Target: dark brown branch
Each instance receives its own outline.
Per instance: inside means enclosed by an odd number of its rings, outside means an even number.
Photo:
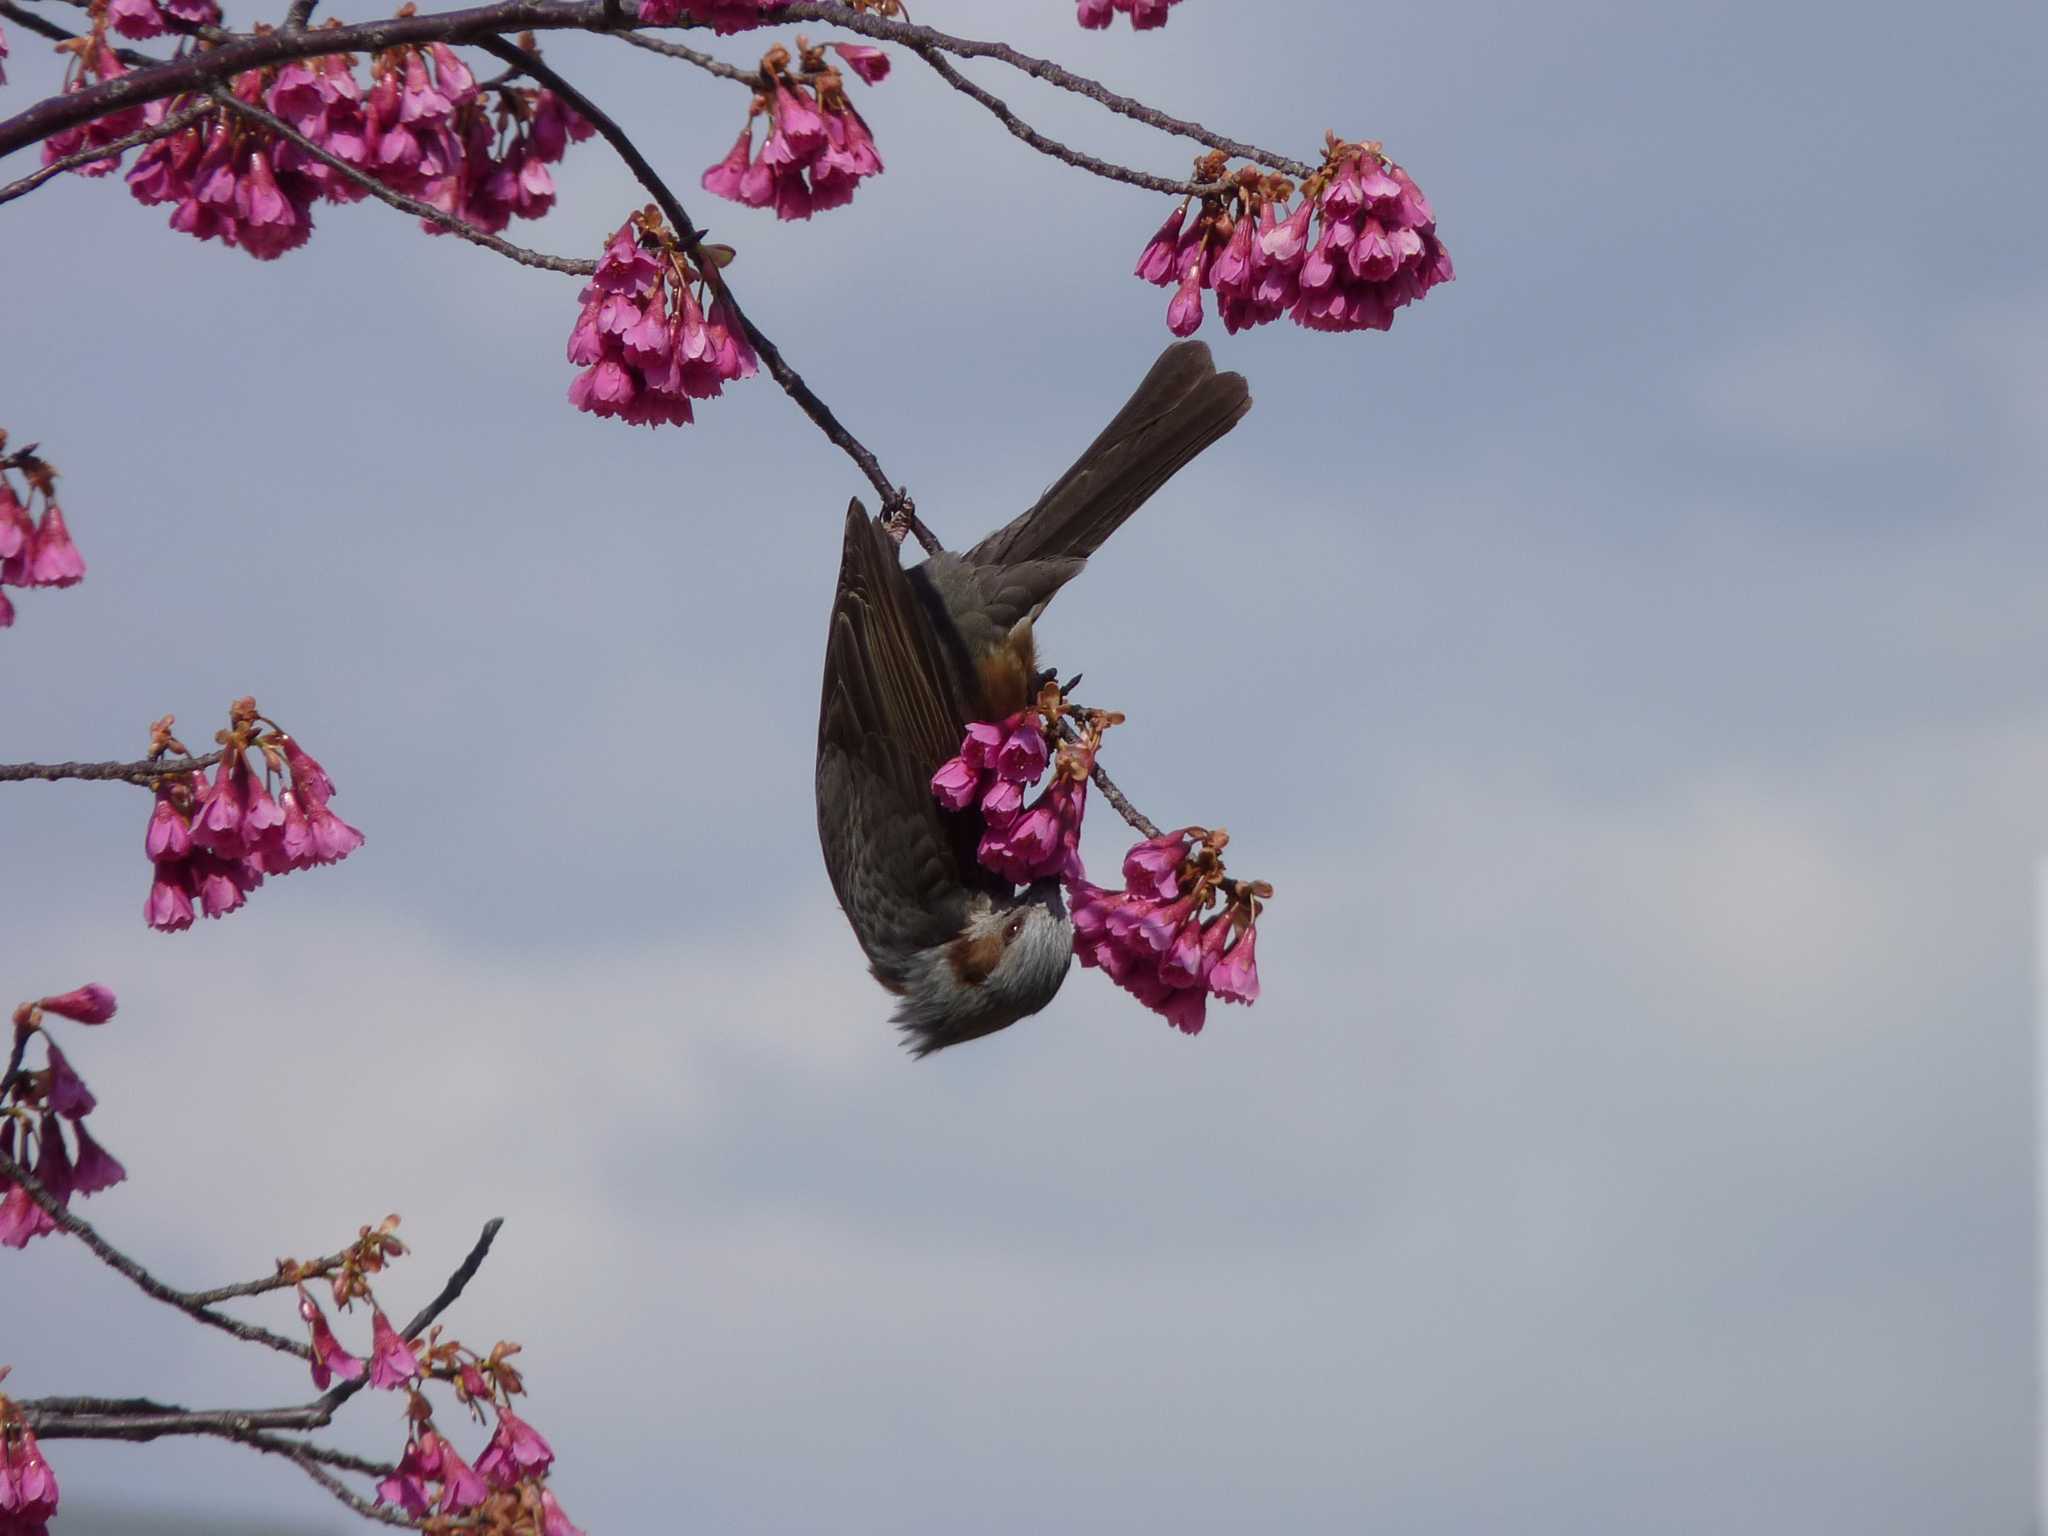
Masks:
[[[136,1261],[112,1246],[93,1227],[48,1193],[25,1169],[6,1155],[0,1155],[0,1179],[20,1184],[31,1198],[61,1229],[80,1239],[100,1260],[154,1299],[173,1307],[197,1321],[241,1339],[310,1361],[311,1355],[308,1346],[198,1304],[189,1295],[162,1282]]]
[[[5,1071],[0,1074],[0,1109],[8,1103],[8,1097],[17,1079],[21,1076],[26,1047],[30,1037],[36,1030],[23,1024],[15,1024],[11,1050]]]
[[[497,4],[441,13],[419,14],[317,31],[288,29],[234,37],[209,50],[179,57],[70,94],[48,98],[0,123],[0,155],[123,107],[205,89],[246,69],[324,53],[373,52],[399,45],[440,41],[484,46],[487,36],[524,30],[619,31],[601,0],[502,0]],[[961,38],[929,28],[856,11],[847,6],[806,0],[775,13],[773,21],[815,21],[916,50],[926,46],[961,57],[989,57],[1057,87],[1082,96],[1115,113],[1300,178],[1314,168],[1152,108],[1089,79],[1004,44]],[[12,0],[0,0],[0,14],[29,18]],[[37,19],[21,23],[47,32],[48,24]]]
[[[68,41],[74,38],[75,34],[38,14],[16,5],[10,0],[0,0],[0,15],[14,21],[26,30],[54,42]]]
[[[36,1433],[45,1439],[86,1438],[143,1441],[174,1435],[210,1435],[245,1441],[263,1431],[320,1429],[331,1423],[335,1411],[366,1384],[367,1376],[339,1384],[311,1402],[288,1408],[195,1410],[142,1398],[118,1399],[56,1397],[18,1402]],[[459,1298],[479,1270],[504,1222],[501,1217],[488,1220],[475,1244],[438,1293],[399,1332],[408,1340],[418,1338]],[[341,1455],[307,1447],[328,1463],[350,1470],[383,1472],[389,1470],[341,1459]],[[0,1159],[0,1176],[17,1177],[5,1159]],[[173,1296],[217,1295],[235,1288],[209,1293],[178,1293],[162,1287]],[[30,1183],[32,1197],[40,1192]]]
[[[1204,183],[1168,178],[1122,166],[1065,145],[1041,133],[1017,116],[1008,105],[955,69],[933,45],[920,45],[913,49],[948,85],[984,106],[1015,136],[1031,147],[1066,164],[1110,180],[1177,196],[1201,195],[1224,190],[1230,183]]]
[[[151,788],[159,777],[203,770],[219,762],[224,753],[214,752],[200,757],[152,760],[126,763],[114,762],[85,762],[0,764],[0,783],[24,781],[58,782],[67,780],[120,781]]]
[[[627,134],[599,106],[532,53],[505,39],[480,38],[477,45],[547,86],[587,120],[612,145],[667,218],[684,250],[718,288],[767,371],[829,439],[850,457],[881,494],[886,511],[908,503],[907,494],[891,483],[874,455],[838,419],[741,308],[717,264],[702,256],[701,233],[678,199]]]
[[[101,146],[87,148],[62,157],[15,181],[0,187],[0,205],[26,194],[51,179],[78,166],[119,155],[130,149],[179,132],[204,116],[212,109],[201,104],[173,114],[160,124],[142,129]]]
[[[596,261],[549,255],[522,247],[485,231],[427,202],[398,192],[336,156],[275,115],[224,90],[215,89],[212,99],[288,140],[372,196],[392,207],[437,224],[463,239],[527,266],[568,275],[588,276],[596,272]]]

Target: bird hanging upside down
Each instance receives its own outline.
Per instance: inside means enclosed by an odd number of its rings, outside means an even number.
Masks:
[[[1057,879],[1044,879],[1020,888],[977,863],[977,817],[940,808],[931,791],[933,773],[958,752],[968,722],[1002,720],[1031,704],[1040,680],[1033,627],[1050,601],[1112,533],[1179,469],[1234,426],[1251,402],[1242,376],[1216,372],[1207,345],[1189,340],[1168,348],[1109,426],[1034,506],[963,554],[941,552],[906,571],[886,523],[851,503],[826,649],[816,774],[819,833],[831,883],[878,982],[899,998],[894,1016],[917,1056],[995,1032],[1045,1007],[1061,986],[1073,957],[1072,930]]]

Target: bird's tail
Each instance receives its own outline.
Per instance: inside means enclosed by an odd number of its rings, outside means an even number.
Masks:
[[[1241,374],[1216,372],[1207,344],[1189,339],[1168,347],[1112,422],[1035,505],[969,551],[965,560],[974,565],[1010,566],[1039,559],[1085,559],[1178,470],[1233,427],[1250,406],[1249,390]]]

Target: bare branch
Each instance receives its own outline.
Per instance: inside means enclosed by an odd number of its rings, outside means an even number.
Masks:
[[[144,760],[137,762],[85,762],[0,764],[0,783],[26,781],[58,782],[67,780],[120,781],[151,788],[160,777],[203,770],[219,762],[224,752],[215,752],[194,758]]]
[[[0,1178],[21,1185],[30,1197],[61,1229],[79,1238],[103,1262],[154,1299],[169,1305],[198,1321],[241,1339],[310,1361],[309,1347],[256,1325],[225,1315],[198,1303],[187,1294],[164,1283],[136,1261],[115,1248],[90,1225],[55,1198],[22,1166],[0,1153]]]
[[[1016,137],[1038,151],[1071,166],[1114,181],[1177,196],[1197,196],[1224,190],[1229,182],[1205,183],[1163,177],[1119,165],[1059,143],[1030,126],[1014,113],[1007,104],[956,70],[933,45],[919,45],[913,49],[947,84],[983,105]]]
[[[654,37],[642,32],[621,31],[616,34],[621,41],[650,52],[681,60],[718,77],[738,82],[752,89],[760,89],[759,71],[749,71],[683,45]]]
[[[262,1431],[319,1429],[331,1423],[335,1411],[365,1386],[367,1376],[340,1383],[309,1403],[285,1408],[193,1410],[144,1398],[115,1399],[62,1397],[18,1401],[37,1435],[47,1439],[84,1438],[143,1441],[174,1435],[210,1435],[256,1443]],[[461,1295],[479,1270],[504,1222],[492,1217],[469,1252],[436,1295],[399,1331],[408,1341],[424,1333]],[[308,1446],[308,1452],[331,1465],[380,1475],[388,1469]],[[231,1287],[208,1293],[179,1293],[154,1282],[170,1295],[189,1301],[195,1296],[256,1293]],[[20,1178],[17,1168],[0,1157],[0,1176]],[[39,1187],[22,1177],[33,1198],[42,1195]]]

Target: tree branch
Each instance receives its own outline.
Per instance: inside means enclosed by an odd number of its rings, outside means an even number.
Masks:
[[[718,77],[738,82],[756,90],[761,86],[759,72],[744,69],[680,44],[653,37],[643,32],[620,31],[615,34],[623,42],[656,54],[681,60]]]
[[[485,46],[490,35],[525,30],[623,31],[607,13],[605,0],[501,0],[496,4],[440,13],[418,14],[316,31],[301,28],[233,36],[207,51],[188,54],[70,94],[48,98],[0,123],[0,155],[125,106],[200,90],[246,69],[325,53],[374,52],[402,44],[438,41]],[[1312,166],[1216,133],[1198,123],[1167,114],[1056,65],[1003,44],[958,37],[929,28],[856,11],[843,4],[805,0],[772,14],[771,21],[818,22],[916,50],[926,46],[960,57],[989,57],[1128,118],[1299,178],[1312,174]],[[49,26],[8,0],[0,0],[0,12],[40,31]]]
[[[145,128],[104,145],[84,149],[62,157],[15,181],[0,187],[0,204],[4,204],[26,194],[51,179],[75,167],[122,154],[129,149],[177,133],[206,115],[212,108],[199,104],[174,114],[158,125]]]
[[[197,1321],[241,1339],[310,1361],[309,1347],[264,1328],[220,1313],[195,1301],[190,1295],[166,1284],[112,1245],[89,1224],[56,1199],[16,1161],[0,1153],[0,1179],[21,1185],[30,1197],[61,1229],[79,1238],[103,1262],[152,1298],[179,1310]]]
[[[144,760],[137,762],[85,762],[0,764],[0,783],[26,781],[58,782],[67,780],[120,781],[151,788],[160,777],[202,770],[217,764],[225,753],[219,751],[194,758]]]
[[[917,45],[912,48],[949,86],[985,106],[1012,134],[1031,147],[1063,163],[1110,180],[1178,196],[1198,196],[1224,190],[1230,182],[1202,183],[1189,180],[1176,180],[1129,168],[1069,147],[1041,133],[1017,116],[1008,105],[955,69],[932,44]]]
[[[909,505],[908,495],[892,483],[873,454],[842,423],[793,368],[775,345],[744,312],[717,264],[702,256],[700,232],[678,199],[627,134],[589,98],[532,53],[501,37],[480,38],[476,44],[554,91],[605,137],[657,204],[677,234],[678,241],[724,297],[766,370],[828,438],[851,458],[882,496],[885,512]]]
[[[144,1398],[112,1399],[65,1397],[24,1400],[17,1403],[38,1436],[51,1439],[84,1438],[144,1441],[172,1435],[210,1435],[249,1441],[261,1431],[319,1429],[330,1423],[336,1410],[365,1386],[368,1376],[338,1384],[309,1403],[286,1408],[193,1410]],[[409,1341],[424,1333],[462,1294],[481,1267],[504,1221],[494,1217],[486,1223],[477,1241],[434,1298],[399,1331]],[[342,1454],[306,1447],[324,1461],[352,1470],[380,1473],[389,1469],[341,1459]],[[235,1288],[209,1293],[181,1293],[154,1281],[167,1295],[189,1301],[196,1295],[218,1295]],[[21,1178],[17,1169],[0,1157],[0,1177]],[[33,1197],[40,1196],[40,1187],[21,1177]],[[309,1351],[295,1348],[303,1358]]]

